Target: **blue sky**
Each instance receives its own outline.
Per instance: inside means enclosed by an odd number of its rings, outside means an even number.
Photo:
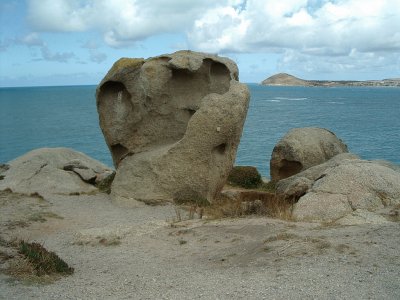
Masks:
[[[214,53],[232,58],[239,66],[241,82],[258,82],[278,72],[286,72],[305,79],[379,79],[400,77],[400,0],[188,0],[0,0],[0,86],[20,86],[97,84],[116,60],[122,57],[149,57],[184,49]]]

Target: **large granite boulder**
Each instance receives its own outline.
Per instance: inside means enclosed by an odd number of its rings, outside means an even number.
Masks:
[[[347,147],[335,134],[328,130],[320,128],[308,127],[310,128],[296,128],[289,131],[275,146],[272,153],[270,163],[270,173],[272,181],[277,181],[291,176],[307,169],[311,167],[322,163],[328,160],[338,154],[348,152]]]
[[[14,192],[27,194],[38,193],[43,196],[54,194],[89,193],[97,190],[96,184],[102,181],[105,177],[109,176],[114,172],[110,168],[80,152],[65,148],[41,148],[29,152],[24,155],[13,160],[4,165],[0,169],[0,190],[4,190],[8,189]]]
[[[286,179],[282,180],[277,183],[277,193],[285,195],[286,198],[296,202],[293,209],[293,216],[296,220],[307,221],[334,221],[347,216],[365,211],[375,211],[387,207],[400,204],[400,173],[397,167],[384,162],[362,160],[351,154],[342,154],[335,157],[323,164],[309,168],[309,169]]]
[[[118,202],[133,203],[137,200],[149,203],[177,200],[191,200],[202,198],[211,201],[222,188],[233,165],[248,107],[249,95],[247,86],[238,82],[238,70],[236,64],[229,59],[207,54],[188,51],[180,51],[175,53],[147,59],[121,59],[115,63],[97,88],[97,104],[101,127],[107,144],[111,152],[117,171],[111,190],[111,197]]]
[[[336,167],[342,163],[348,162],[352,160],[359,160],[359,156],[351,153],[343,153],[335,156],[329,160],[323,163],[309,168],[303,171],[292,176],[281,180],[276,183],[276,192],[281,195],[284,195],[286,200],[293,202],[297,202],[299,198],[306,194],[311,188],[315,181],[321,178],[326,171],[332,168]]]

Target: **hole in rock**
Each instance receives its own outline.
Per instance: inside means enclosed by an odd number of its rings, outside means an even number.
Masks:
[[[111,146],[111,151],[114,163],[116,166],[120,161],[121,159],[129,153],[129,150],[125,147],[119,143]]]
[[[279,179],[282,179],[287,178],[298,173],[302,170],[303,167],[301,163],[296,161],[290,161],[283,159],[281,162],[281,166],[279,169]]]
[[[218,153],[219,154],[224,155],[226,151],[226,145],[227,147],[226,143],[223,143],[219,145],[215,147],[214,146],[214,151]]]
[[[193,116],[196,112],[196,110],[191,108],[187,108],[183,109],[185,110],[191,115],[189,116]]]
[[[217,62],[212,61],[210,69],[210,74],[211,76],[224,77],[230,78],[230,73],[228,69],[224,64]]]
[[[222,94],[226,93],[229,89],[230,85],[230,78],[231,80],[230,72],[226,65],[222,64],[223,63],[216,62],[210,59],[205,59],[204,64],[209,66],[210,88],[210,92],[215,93]]]

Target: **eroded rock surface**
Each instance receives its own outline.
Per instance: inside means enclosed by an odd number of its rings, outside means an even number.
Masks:
[[[286,178],[305,170],[313,166],[323,163],[338,154],[348,152],[347,147],[335,134],[328,130],[320,128],[307,127],[309,128],[296,128],[289,131],[275,146],[272,153],[270,163],[270,170],[271,180],[276,181]]]
[[[375,211],[400,204],[400,172],[398,172],[396,166],[392,166],[386,162],[361,160],[350,154],[342,154],[333,158],[325,163],[311,168],[298,174],[283,180],[277,183],[277,192],[297,202],[294,206],[293,215],[296,220],[307,221],[334,221],[344,217],[348,218],[357,212],[362,211]]]
[[[188,51],[180,51],[175,53],[147,59],[131,59],[125,58],[117,61],[99,85],[97,91],[97,104],[101,127],[115,164],[117,171],[112,187],[111,195],[115,201],[133,203],[137,200],[149,203],[175,200],[188,200],[200,197],[212,201],[224,184],[234,161],[248,107],[249,93],[246,86],[238,82],[238,69],[234,62],[226,58]]]
[[[89,193],[97,189],[94,185],[110,175],[113,171],[103,164],[89,157],[82,153],[66,148],[42,148],[31,151],[16,159],[8,162],[7,167],[1,172],[2,178],[0,181],[0,190],[8,189],[14,192],[27,194],[38,193],[41,195],[58,194],[83,193]]]

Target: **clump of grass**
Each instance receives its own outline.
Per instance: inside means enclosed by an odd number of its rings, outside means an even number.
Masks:
[[[276,193],[276,182],[274,181],[268,181],[270,182],[263,183],[259,188],[260,190],[272,193]]]
[[[236,217],[241,217],[249,215],[262,215],[274,218],[278,218],[286,220],[292,220],[293,203],[289,202],[280,195],[269,193],[260,193],[256,191],[252,193],[244,193],[242,199],[232,199],[225,196],[221,196],[217,199],[209,206],[204,209],[204,213],[208,218],[219,219],[217,218]]]
[[[277,241],[282,241],[280,240],[287,241],[293,239],[298,239],[300,238],[298,235],[290,233],[284,232],[282,232],[270,237],[265,240],[264,239],[264,243],[269,243]]]
[[[190,205],[200,207],[205,207],[210,205],[210,202],[203,196],[199,193],[195,191],[189,189],[187,190],[182,190],[176,193],[175,194],[173,199],[175,204],[182,205]]]
[[[256,168],[251,166],[236,166],[234,167],[233,167],[227,179],[228,183],[234,186],[237,186],[249,189],[259,187],[262,183],[262,179],[260,174]]]
[[[104,246],[116,246],[121,244],[121,241],[119,237],[114,237],[116,238],[112,238],[106,239],[107,238],[102,238],[99,240],[99,244],[103,245]]]
[[[58,255],[45,249],[41,244],[33,242],[34,243],[29,243],[22,240],[19,245],[19,253],[23,255],[27,259],[31,265],[34,271],[35,275],[39,276],[57,274],[69,275],[73,273],[74,269],[68,265],[65,261],[58,257]]]

